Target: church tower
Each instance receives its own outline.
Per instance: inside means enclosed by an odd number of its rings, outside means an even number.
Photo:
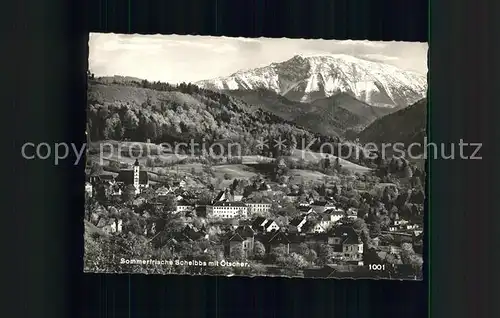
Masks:
[[[139,183],[140,185],[139,179],[140,181],[139,175],[140,177],[140,168],[138,160],[136,158],[133,169],[133,184],[136,190],[135,189],[137,195],[138,194],[140,193]]]

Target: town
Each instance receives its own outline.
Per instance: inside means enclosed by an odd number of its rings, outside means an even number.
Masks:
[[[424,173],[403,159],[393,159],[384,164],[385,172],[381,177],[379,168],[361,173],[342,168],[337,158],[327,156],[317,165],[329,171],[322,179],[312,179],[290,173],[298,168],[297,162],[284,158],[270,158],[265,162],[242,163],[236,164],[258,172],[250,177],[241,173],[239,178],[229,172],[218,178],[214,172],[219,167],[227,168],[227,162],[198,164],[180,162],[159,173],[151,159],[120,162],[111,160],[103,167],[95,160],[89,160],[86,168],[85,243],[85,270],[91,272],[112,272],[198,274],[224,275],[325,277],[360,272],[367,277],[380,275],[421,278],[422,272],[424,195],[423,191]],[[247,261],[251,266],[241,268],[219,267],[212,268],[118,265],[119,258],[142,258],[215,261]],[[370,271],[370,264],[384,264],[385,272]]]

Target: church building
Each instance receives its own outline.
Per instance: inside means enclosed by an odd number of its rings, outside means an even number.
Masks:
[[[148,175],[146,171],[141,171],[139,163],[137,158],[135,162],[132,170],[121,170],[118,175],[116,179],[117,182],[123,184],[124,186],[131,185],[135,187],[136,194],[140,193],[142,189],[149,187],[149,179]]]

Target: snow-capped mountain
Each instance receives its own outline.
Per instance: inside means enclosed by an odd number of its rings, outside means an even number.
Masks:
[[[373,106],[388,107],[403,107],[412,104],[426,96],[427,84],[426,75],[400,69],[394,66],[378,62],[374,62],[343,54],[309,56],[297,55],[286,61],[278,63],[273,63],[267,66],[248,70],[243,70],[226,77],[204,80],[196,83],[197,85],[207,89],[222,90],[244,90],[267,89],[286,97],[293,101],[310,102],[320,98],[330,97],[340,93],[347,93],[359,100]]]

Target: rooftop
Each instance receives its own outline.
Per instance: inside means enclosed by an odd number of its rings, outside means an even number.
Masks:
[[[218,207],[222,206],[233,207],[246,207],[246,204],[245,204],[241,202],[222,202],[221,201],[214,203],[213,206],[217,206]]]

